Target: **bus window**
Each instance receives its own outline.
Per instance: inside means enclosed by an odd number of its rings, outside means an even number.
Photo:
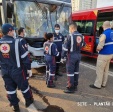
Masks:
[[[99,21],[101,22],[97,22],[96,31],[96,38],[100,36],[103,32],[103,27],[102,29],[103,21]]]
[[[77,22],[78,30],[79,32],[85,35],[93,36],[94,22],[92,21],[77,21],[76,24]]]
[[[71,14],[71,8],[69,7],[60,6],[48,4],[45,4],[36,2],[16,1],[14,3],[15,8],[14,10],[15,14],[16,26],[18,27],[23,26],[21,27],[25,27],[27,35],[27,37],[43,37],[45,32],[54,32],[54,25],[57,23],[61,25],[61,34],[62,32],[64,36],[65,35],[68,33],[68,24],[67,24]]]

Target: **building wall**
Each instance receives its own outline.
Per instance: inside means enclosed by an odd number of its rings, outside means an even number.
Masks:
[[[93,4],[92,2],[92,8],[96,8],[97,6],[97,0],[92,0]]]
[[[72,12],[74,12],[78,10],[79,10],[80,6],[79,7],[80,2],[79,1],[81,0],[71,0],[72,6]]]
[[[81,10],[91,9],[92,8],[96,8],[97,4],[97,0],[71,0],[72,6],[72,10],[73,12]]]

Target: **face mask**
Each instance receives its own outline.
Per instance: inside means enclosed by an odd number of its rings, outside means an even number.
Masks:
[[[16,32],[14,30],[14,36],[12,37],[16,38]]]
[[[71,31],[68,32],[71,34]]]
[[[56,30],[54,31],[58,34],[60,31],[61,30]]]
[[[28,36],[27,35],[27,33],[24,33],[24,37]]]

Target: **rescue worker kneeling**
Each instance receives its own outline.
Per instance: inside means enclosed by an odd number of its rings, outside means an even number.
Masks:
[[[56,44],[53,43],[53,34],[51,33],[50,33],[46,34],[47,43],[46,41],[44,44],[44,51],[46,63],[46,81],[47,87],[54,88],[52,87],[56,87],[55,86],[53,82],[55,75],[56,68],[56,64],[55,57],[58,56],[59,56],[59,52],[58,52]]]
[[[77,91],[78,82],[79,74],[79,64],[81,59],[81,55],[80,52],[81,48],[84,44],[83,36],[77,31],[77,26],[76,24],[72,24],[69,26],[70,34],[68,38],[67,36],[67,40],[63,46],[62,57],[61,62],[65,61],[64,60],[64,58],[67,54],[67,61],[66,66],[68,80],[66,88],[67,86],[67,89],[63,92],[68,93],[74,93],[72,92]]]
[[[24,71],[23,66],[26,66],[27,70],[29,74],[30,77],[32,74],[31,70],[31,66],[30,61],[28,57],[28,53],[24,48],[22,44],[19,40],[20,39],[14,39],[14,27],[10,24],[7,23],[2,25],[2,31],[4,35],[2,39],[0,39],[0,57],[1,67],[2,77],[4,81],[5,85],[5,88],[7,93],[7,97],[10,102],[10,104],[15,112],[20,112],[19,105],[19,99],[17,97],[16,91],[17,87],[21,90],[26,102],[26,107],[29,107],[33,102],[33,98],[32,93],[29,86],[28,81],[26,78],[25,72]]]

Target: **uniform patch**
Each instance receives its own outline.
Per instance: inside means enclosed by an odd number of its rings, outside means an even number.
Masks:
[[[1,44],[0,49],[1,52],[5,54],[8,53],[9,53],[10,50],[10,46],[7,44]]]
[[[81,43],[82,42],[82,38],[79,36],[77,36],[77,40],[76,38],[77,43]]]
[[[49,48],[47,45],[45,48],[46,54],[47,52],[48,54]]]

